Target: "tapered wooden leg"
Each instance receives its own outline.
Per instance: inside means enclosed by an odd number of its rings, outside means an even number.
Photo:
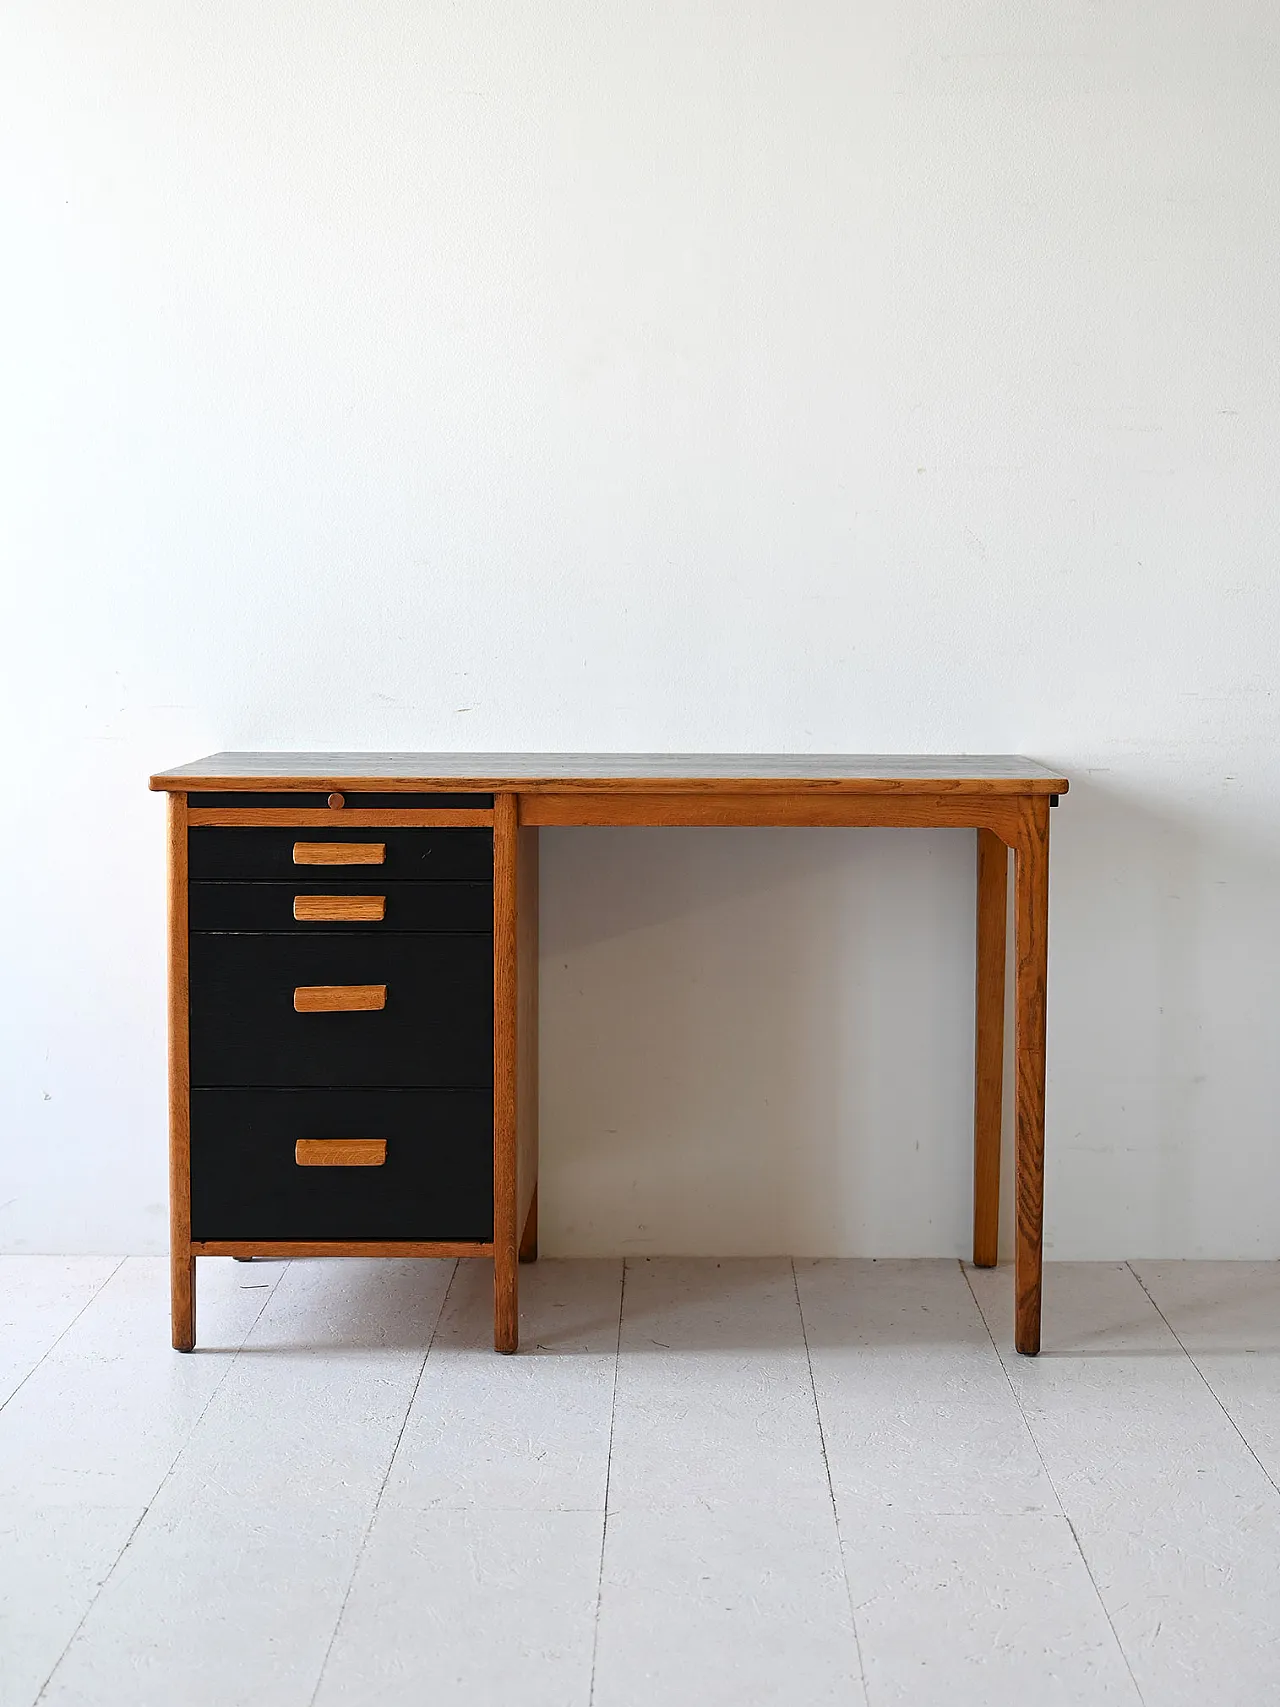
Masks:
[[[1004,1028],[1008,848],[993,831],[977,830],[977,913],[975,1034],[973,1262],[978,1267],[995,1267],[998,1255]]]
[[[537,1189],[535,1185],[520,1242],[518,1255],[520,1263],[532,1263],[538,1260],[538,1204]]]
[[[519,1324],[518,1303],[517,1150],[518,1103],[518,967],[517,934],[518,835],[517,796],[501,792],[494,797],[493,853],[494,943],[494,1347],[498,1352],[513,1353],[518,1349]]]
[[[196,1330],[196,1259],[175,1248],[171,1255],[171,1301],[172,1343],[175,1350],[186,1352],[194,1350]]]
[[[195,1260],[190,1253],[190,1130],[188,908],[187,796],[175,793],[168,796],[168,940],[169,971],[168,1010],[171,1299],[172,1345],[178,1351],[191,1352],[195,1343]]]
[[[516,1204],[523,1223],[518,1253],[521,1264],[538,1261],[538,1229],[539,1093],[538,1089],[539,903],[539,852],[537,828],[521,825],[518,836],[517,911],[518,1046],[517,1051],[517,1181]]]
[[[1033,1356],[1040,1350],[1043,1222],[1046,1008],[1048,914],[1049,806],[1044,797],[1028,797],[1021,802],[1019,839],[1015,857],[1015,932],[1016,1158],[1015,1344],[1018,1352]]]

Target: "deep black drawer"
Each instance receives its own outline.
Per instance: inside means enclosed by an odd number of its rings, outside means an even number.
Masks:
[[[245,828],[195,827],[188,831],[190,879],[281,879],[302,875],[309,879],[331,872],[342,877],[435,880],[487,880],[492,878],[492,831],[488,829],[392,829],[327,826],[316,828]],[[353,856],[351,864],[301,864],[294,861],[296,844],[319,844],[320,849],[349,843],[363,849],[382,847],[383,857],[377,861]]]
[[[492,1100],[484,1091],[203,1090],[191,1094],[191,1177],[192,1237],[198,1240],[336,1239],[489,1240],[492,1236]],[[298,1139],[354,1138],[386,1140],[385,1161],[381,1166],[298,1166],[294,1154]]]
[[[486,1087],[492,1084],[493,1006],[493,939],[483,935],[385,935],[329,932],[313,935],[191,934],[190,941],[190,1081],[197,1086],[415,1086]],[[331,986],[386,988],[385,1005],[370,1011],[296,1012],[295,989]]]
[[[370,868],[370,876],[358,880],[346,875],[334,878],[302,881],[195,881],[189,886],[189,920],[192,931],[291,932],[310,935],[319,932],[492,932],[492,885],[486,882],[415,882],[399,880],[378,882],[377,868]],[[351,916],[336,920],[332,915],[344,912]]]

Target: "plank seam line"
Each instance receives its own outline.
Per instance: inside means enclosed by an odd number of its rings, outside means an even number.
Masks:
[[[80,1308],[8,1395],[0,1403],[0,1412],[16,1396],[57,1347],[84,1313],[129,1259],[125,1256],[120,1258],[116,1265],[91,1293]]]
[[[1280,1495],[1280,1487],[1265,1466],[1217,1393],[1147,1287],[1139,1273],[1135,1270],[1130,1262],[1125,1262],[1127,1267],[1151,1303],[1194,1369],[1212,1398],[1269,1484]]]
[[[600,1625],[606,1548],[614,1430],[616,1415],[616,1405],[627,1270],[627,1259],[623,1257],[619,1298],[617,1336],[611,1398],[609,1429],[596,1600],[593,1628],[588,1707],[593,1707],[595,1696]]]
[[[355,1583],[416,1399],[449,1297],[458,1274],[460,1260],[455,1258],[453,1271],[439,1305],[425,1351],[371,1511],[360,1542],[325,1651],[317,1671],[316,1681],[309,1699],[309,1707],[313,1707],[319,1693]]]
[[[793,1287],[806,1355],[806,1361],[823,1465],[828,1491],[849,1612],[864,1701],[869,1702],[870,1695],[852,1588],[843,1556],[843,1539],[829,1461],[824,1425],[816,1391],[811,1351],[799,1289],[794,1258],[789,1258]]]

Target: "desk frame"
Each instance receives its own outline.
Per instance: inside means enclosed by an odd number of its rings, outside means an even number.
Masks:
[[[959,827],[977,831],[973,1262],[983,1268],[997,1261],[1002,1123],[1008,862],[1014,867],[1015,1345],[1026,1356],[1039,1352],[1042,1278],[1049,812],[1068,783],[1028,764],[1037,776],[956,776],[944,777],[779,778],[587,776],[505,779],[382,775],[372,764],[355,775],[285,775],[279,770],[225,776],[171,772],[152,779],[152,787],[169,791],[171,1259],[175,1348],[191,1349],[195,1338],[195,1258],[204,1255],[279,1257],[321,1255],[493,1257],[495,1350],[518,1350],[518,1264],[537,1258],[538,1146],[538,831],[542,826]],[[492,792],[492,811],[438,813],[385,810],[345,814],[343,821],[397,826],[437,821],[492,824],[494,841],[494,1224],[491,1244],[192,1242],[189,1211],[189,1079],[187,1049],[187,826],[310,823],[328,814],[288,807],[288,792],[318,789]],[[200,806],[200,791],[248,787],[281,792],[281,807],[261,811]]]

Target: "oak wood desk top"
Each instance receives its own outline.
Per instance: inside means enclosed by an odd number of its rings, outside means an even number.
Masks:
[[[758,793],[807,791],[840,794],[1060,795],[1068,790],[1068,780],[1036,761],[1016,755],[644,754],[482,754],[387,752],[230,753],[226,751],[157,774],[149,780],[152,790],[183,792],[238,790],[256,782],[277,790],[313,790],[319,785],[356,791],[374,784],[387,792],[645,793]]]

